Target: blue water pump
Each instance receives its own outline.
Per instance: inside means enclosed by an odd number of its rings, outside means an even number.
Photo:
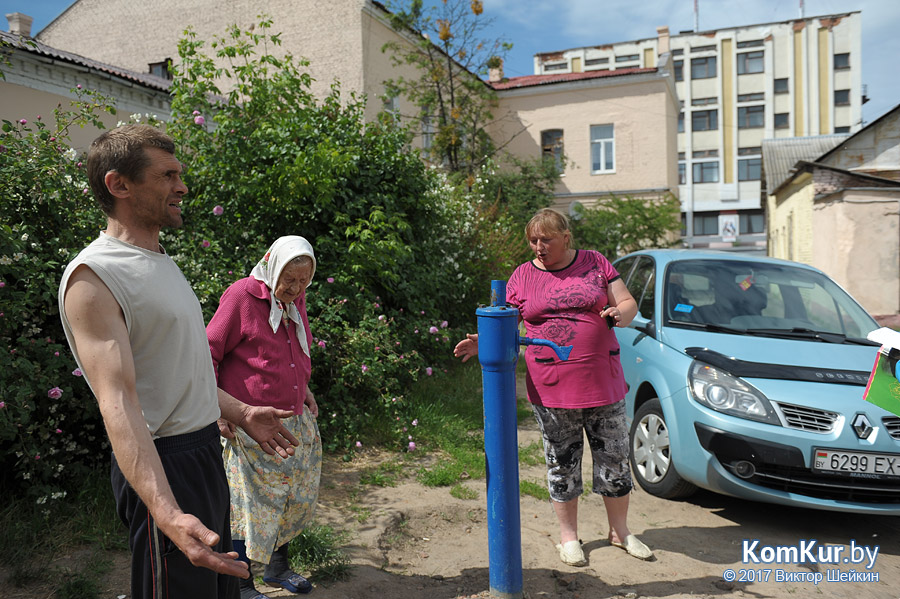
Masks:
[[[506,305],[506,281],[494,280],[491,284],[491,306],[476,309],[478,336],[479,357],[483,376],[484,426],[486,462],[490,590],[493,597],[500,599],[523,599],[519,490],[515,374],[520,345],[539,345],[551,347],[561,360],[567,360],[573,347],[561,347],[548,340],[523,337],[518,336],[519,310]]]

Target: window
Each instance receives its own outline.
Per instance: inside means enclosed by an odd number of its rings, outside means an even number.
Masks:
[[[778,79],[774,79],[774,93],[776,94],[789,93],[789,82],[788,78],[780,78]]]
[[[683,133],[684,131],[684,113],[685,112],[681,111],[678,116],[677,131],[679,133]]]
[[[606,125],[593,125],[590,127],[591,147],[591,167],[592,174],[600,173],[613,172],[615,168],[614,151],[614,125],[608,124]]]
[[[382,96],[383,110],[386,114],[389,120],[394,121],[398,120],[400,115],[399,114],[398,100],[396,96],[392,96],[385,94],[387,95]]]
[[[716,77],[717,65],[715,56],[708,57],[696,58],[691,59],[691,79],[697,79],[712,78]]]
[[[431,120],[431,116],[424,112],[421,118],[422,138],[422,147],[426,150],[430,150],[433,144],[434,136],[436,129]]]
[[[845,133],[849,133],[850,131],[850,127],[848,126],[841,126],[839,127],[835,127],[834,129],[834,133],[841,133],[839,134]]]
[[[162,78],[171,80],[173,78],[169,70],[172,64],[171,58],[166,58],[164,61],[148,64],[148,72],[152,75]]]
[[[616,63],[636,61],[640,59],[638,54],[634,54],[630,55],[616,56],[615,61]]]
[[[675,79],[677,81],[683,81],[684,76],[683,75],[683,60],[679,60],[673,62]]]
[[[678,181],[679,185],[686,185],[686,164],[683,162],[678,162]]]
[[[682,56],[683,54],[683,49],[679,48],[680,49],[673,49],[672,51],[672,55],[675,56]]]
[[[718,130],[717,115],[717,110],[704,110],[702,111],[692,111],[692,130],[697,131]]]
[[[785,129],[790,127],[789,119],[789,113],[775,113],[774,116],[774,129]]]
[[[850,53],[840,53],[834,55],[834,70],[843,70],[851,68],[850,61]]]
[[[609,63],[609,57],[603,57],[601,58],[593,58],[585,60],[585,66],[591,66],[607,64]]]
[[[754,40],[750,41],[742,41],[737,43],[737,48],[741,49],[744,48],[755,47],[759,47],[764,45],[764,40]]]
[[[758,147],[740,147],[738,150],[738,156],[745,156],[749,155],[753,156],[757,156],[761,155],[761,147],[757,146]]]
[[[693,231],[694,235],[718,235],[719,231],[718,224],[718,213],[695,213],[693,220]]]
[[[719,165],[718,161],[710,161],[708,162],[697,162],[693,164],[692,174],[694,183],[714,183],[719,181]]]
[[[739,229],[742,234],[756,234],[764,232],[765,222],[764,215],[762,210],[752,210],[739,213]]]
[[[716,45],[712,45],[700,46],[692,48],[691,51],[693,53],[705,52],[710,51],[716,51]]]
[[[759,92],[755,93],[744,94],[738,95],[738,101],[739,103],[755,101],[764,101],[764,92]]]
[[[655,288],[654,279],[655,269],[653,260],[645,256],[640,256],[638,262],[635,266],[633,271],[626,284],[628,290],[635,299],[638,304],[639,312],[642,318],[652,319],[654,316],[654,294]]]
[[[692,152],[692,158],[696,159],[709,158],[717,158],[719,155],[718,149],[711,149],[709,150],[697,150]]]
[[[738,107],[738,129],[755,128],[759,128],[764,126],[764,117],[765,107],[761,105],[757,106]]]
[[[834,104],[837,106],[850,104],[850,90],[835,90],[834,95]]]
[[[713,97],[707,98],[700,98],[692,99],[692,106],[701,106],[706,105],[717,104],[719,98]]]
[[[679,152],[677,156],[678,160],[682,161],[685,160],[685,152]]]
[[[743,74],[760,73],[764,72],[764,51],[757,51],[737,54],[737,58],[738,74]]]
[[[563,130],[559,129],[546,130],[541,132],[541,139],[542,155],[545,160],[551,160],[554,164],[558,172],[562,173],[564,169],[563,158]]]
[[[738,181],[757,181],[761,179],[761,158],[751,158],[738,160]]]
[[[549,71],[568,70],[568,62],[562,62],[560,63],[544,64],[544,72]]]

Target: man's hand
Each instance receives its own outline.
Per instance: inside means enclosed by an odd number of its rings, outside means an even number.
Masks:
[[[263,451],[270,455],[278,455],[284,459],[294,455],[294,447],[299,446],[299,441],[282,424],[281,419],[293,416],[293,412],[266,406],[253,406],[245,405],[239,425],[245,432],[259,444]]]
[[[218,418],[217,423],[221,436],[228,439],[234,439],[235,436],[234,433],[236,427],[233,423],[223,418]]]
[[[237,559],[238,554],[234,552],[222,553],[211,550],[220,540],[219,535],[204,526],[200,520],[191,514],[179,513],[168,523],[156,518],[156,523],[162,531],[184,554],[194,566],[207,568],[217,573],[246,579],[250,576],[248,564]]]
[[[453,353],[455,357],[461,357],[463,362],[478,354],[478,334],[467,334],[465,339],[459,342],[454,348]]]

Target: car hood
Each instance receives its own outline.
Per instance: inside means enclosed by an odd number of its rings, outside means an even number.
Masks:
[[[732,334],[666,327],[662,331],[659,341],[683,353],[689,348],[699,348],[716,352],[725,356],[752,363],[830,369],[838,371],[851,371],[869,373],[874,363],[879,348],[875,346],[827,343],[815,340],[800,340]]]

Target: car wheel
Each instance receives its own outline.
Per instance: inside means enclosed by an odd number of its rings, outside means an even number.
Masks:
[[[631,464],[633,472],[640,486],[649,493],[656,496],[670,499],[686,497],[692,494],[696,490],[696,486],[680,477],[675,468],[671,453],[668,430],[659,400],[655,397],[643,403],[637,411],[631,427],[630,435],[631,441]]]

